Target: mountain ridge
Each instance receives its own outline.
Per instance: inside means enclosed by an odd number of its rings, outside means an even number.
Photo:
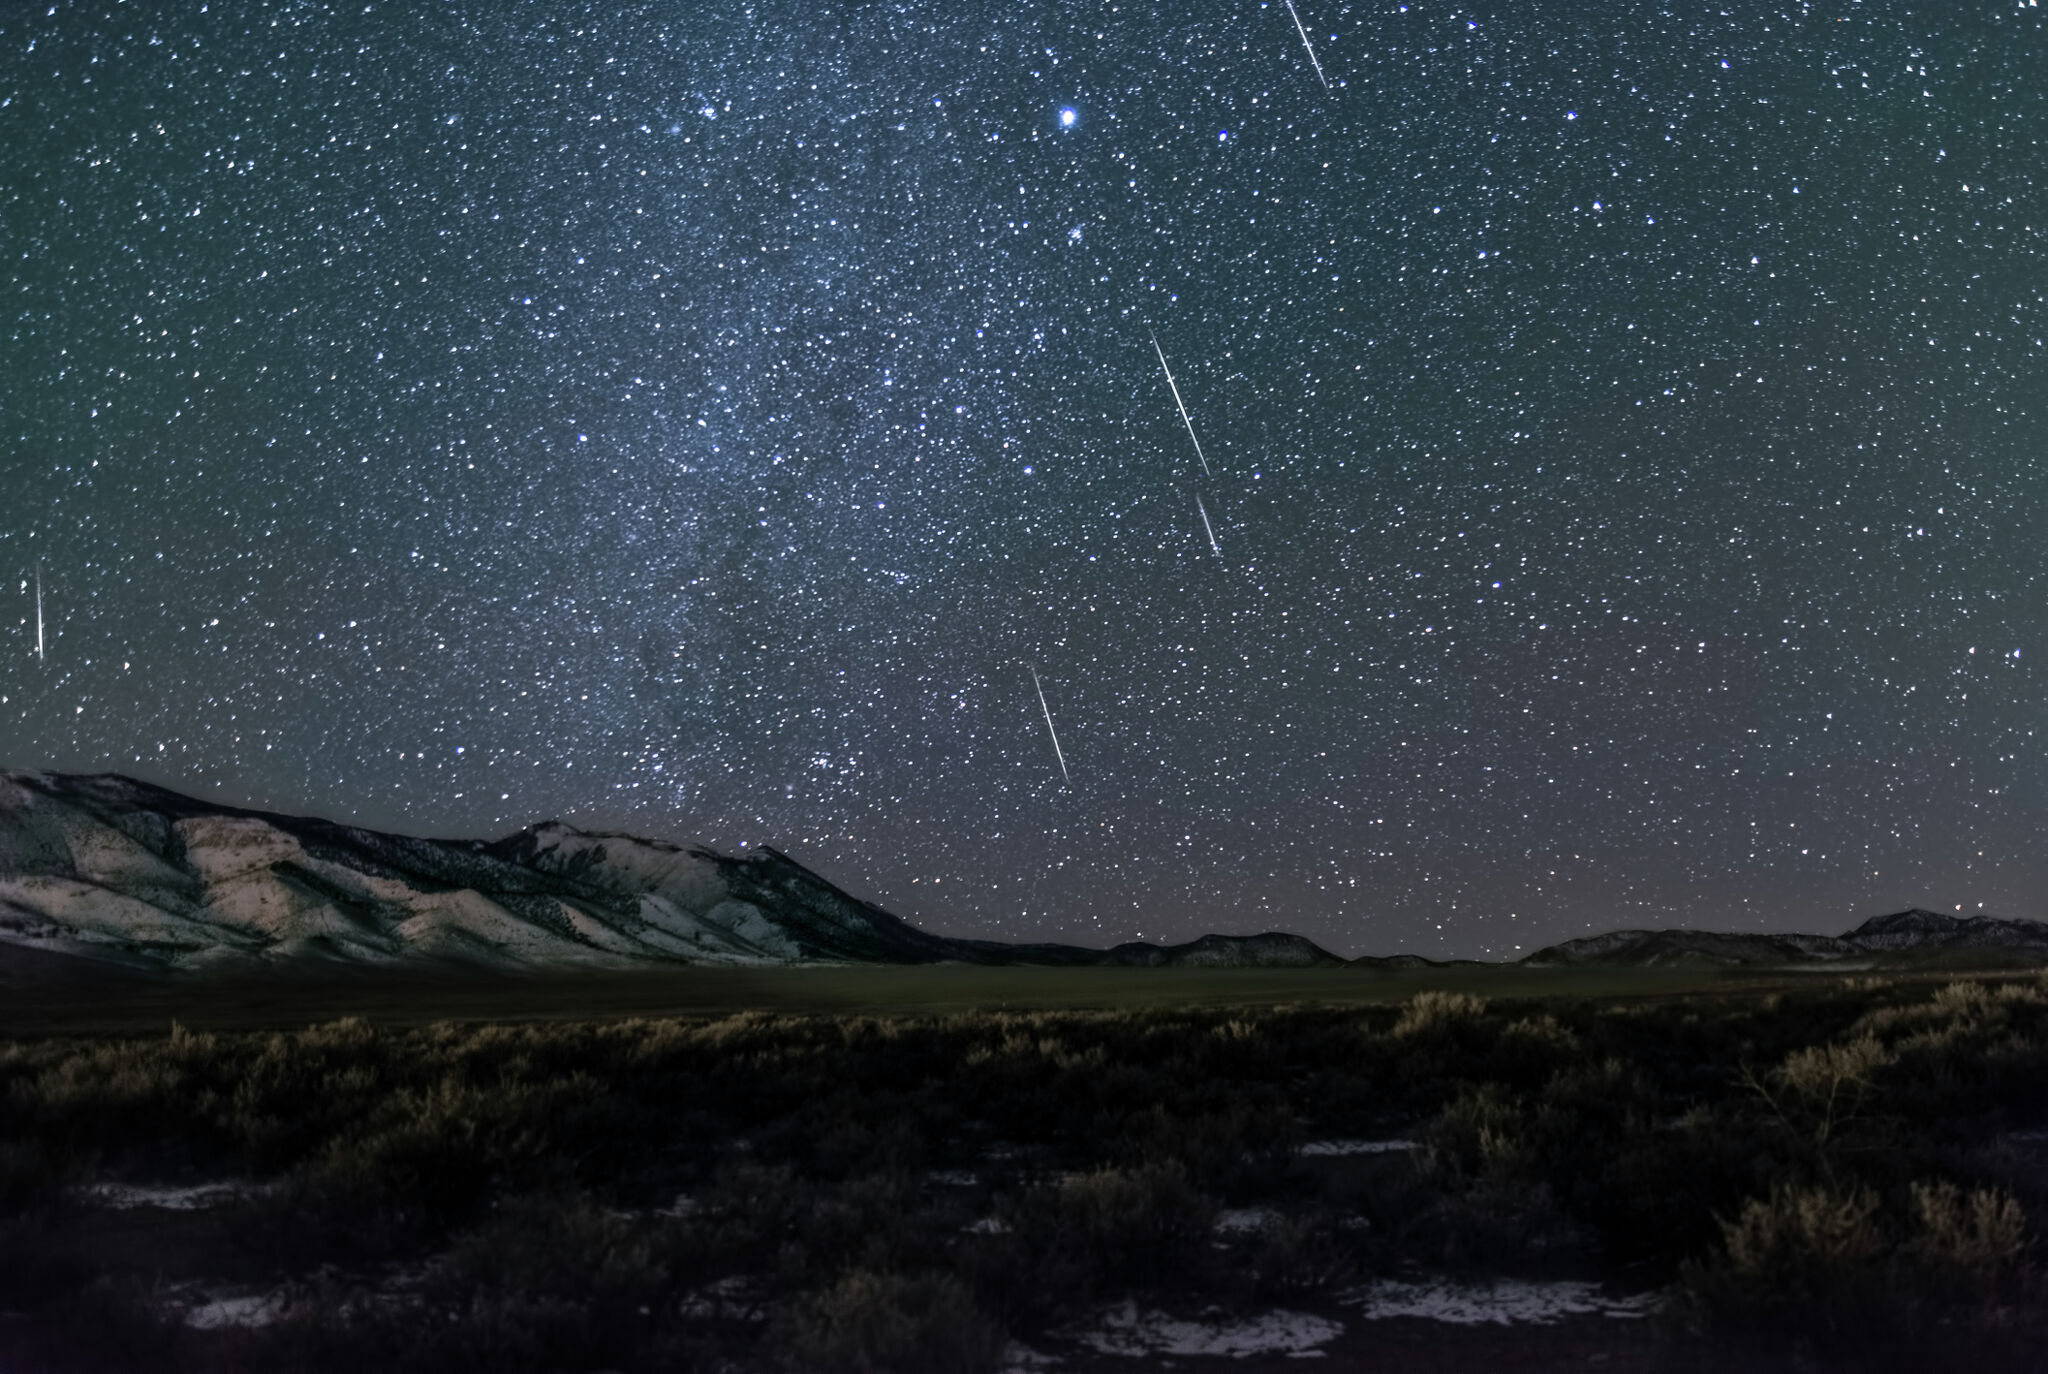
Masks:
[[[49,958],[81,959],[137,971],[196,971],[266,965],[379,967],[453,965],[507,969],[956,963],[1058,967],[1187,968],[1339,968],[1395,972],[1439,965],[1414,954],[1341,959],[1297,934],[1208,935],[1174,946],[1129,941],[1106,949],[1054,943],[1015,943],[936,935],[846,891],[769,845],[740,854],[545,821],[496,840],[413,838],[312,818],[213,803],[121,775],[0,771],[0,948],[16,966],[48,967]],[[1563,941],[1514,961],[1521,967],[1767,967],[1986,956],[2048,961],[2048,923],[2017,918],[1965,917],[1915,908],[1873,917],[1840,936],[1668,929],[1621,930]]]
[[[2022,918],[1952,915],[1918,907],[1871,917],[1840,936],[1788,933],[1716,932],[1682,928],[1621,930],[1569,940],[1535,951],[1519,962],[1535,968],[1598,965],[1666,966],[1699,965],[1788,965],[1826,962],[1906,952],[1971,951],[2007,951],[2048,956],[2048,923]]]
[[[1208,935],[1179,947],[1132,943],[1105,950],[1058,944],[1014,944],[934,935],[844,891],[771,846],[741,855],[544,821],[494,841],[409,838],[323,820],[212,803],[123,776],[0,771],[0,944],[142,968],[201,971],[267,961],[386,965],[432,962],[505,968],[938,963],[1201,967],[1313,967],[1344,962],[1301,937],[1276,932],[1250,936]]]

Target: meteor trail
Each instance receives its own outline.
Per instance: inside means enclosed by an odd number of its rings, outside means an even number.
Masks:
[[[1286,5],[1299,33],[1324,90],[1329,91],[1329,83],[1314,52],[1313,47],[1291,0],[1286,0]]]
[[[1065,782],[1071,787],[1071,779],[1043,691],[1035,666],[1030,669],[1049,733]]]
[[[39,664],[45,660],[44,620],[41,567],[39,562],[36,569],[37,654]]]
[[[1155,334],[1151,334],[1151,338],[1177,407],[1190,436],[1205,476],[1212,474],[1202,451],[1187,412]]]
[[[1199,511],[1213,551],[1218,557],[1222,556],[1221,551],[1205,508],[1198,492],[1196,498]]]

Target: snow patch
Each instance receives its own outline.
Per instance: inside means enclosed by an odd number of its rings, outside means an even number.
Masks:
[[[1019,1342],[1011,1341],[1002,1353],[999,1374],[1031,1374],[1035,1371],[1056,1368],[1059,1362],[1056,1358],[1036,1350]]]
[[[679,1303],[678,1312],[685,1319],[735,1321],[753,1324],[765,1321],[767,1316],[763,1303],[753,1281],[742,1275],[735,1275],[712,1283],[685,1295]]]
[[[1422,1149],[1420,1142],[1404,1139],[1364,1140],[1341,1139],[1308,1142],[1299,1147],[1298,1154],[1305,1157],[1333,1157],[1408,1152]]]
[[[187,1326],[202,1330],[213,1330],[225,1328],[251,1328],[269,1325],[281,1316],[288,1303],[282,1292],[242,1296],[216,1298],[188,1309],[183,1320]]]
[[[1195,1318],[1178,1318],[1156,1310],[1140,1309],[1134,1300],[1127,1302],[1100,1315],[1093,1326],[1066,1334],[1102,1354],[1136,1357],[1177,1356],[1217,1356],[1239,1358],[1260,1355],[1311,1357],[1321,1354],[1318,1348],[1344,1333],[1342,1323],[1308,1313],[1278,1310],[1240,1319],[1215,1310]]]
[[[89,1185],[80,1191],[80,1197],[86,1204],[112,1210],[129,1210],[145,1208],[173,1211],[203,1211],[230,1205],[243,1200],[276,1192],[278,1185],[231,1179],[183,1186],[105,1182]]]
[[[1280,1223],[1282,1218],[1278,1212],[1268,1208],[1253,1207],[1249,1208],[1227,1209],[1219,1212],[1214,1223],[1214,1229],[1217,1234],[1228,1236],[1248,1236],[1263,1233]]]
[[[1445,1279],[1403,1280],[1378,1280],[1344,1299],[1362,1306],[1366,1320],[1411,1317],[1457,1325],[1546,1325],[1581,1316],[1633,1319],[1648,1316],[1657,1303],[1651,1292],[1611,1298],[1595,1283],[1566,1280],[1552,1281],[1500,1280],[1488,1283],[1460,1283]]]

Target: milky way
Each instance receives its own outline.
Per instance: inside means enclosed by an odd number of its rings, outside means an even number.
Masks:
[[[431,834],[498,834],[546,816],[734,847],[771,843],[890,908],[949,933],[1101,940],[1287,927],[1347,952],[1499,955],[1618,924],[1830,929],[1906,903],[2039,916],[2048,905],[2041,561],[2047,508],[2048,30],[2038,5],[1333,4],[1099,4],[687,5],[85,4],[0,16],[0,567],[5,567],[0,764],[123,771],[212,796]]]

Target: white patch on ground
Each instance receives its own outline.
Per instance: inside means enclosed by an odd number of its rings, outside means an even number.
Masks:
[[[1628,1319],[1646,1317],[1655,1307],[1656,1296],[1648,1293],[1611,1298],[1595,1283],[1568,1280],[1552,1281],[1503,1280],[1472,1284],[1440,1279],[1378,1281],[1346,1297],[1363,1307],[1365,1320],[1408,1317],[1459,1325],[1553,1324],[1572,1317],[1591,1316]]]
[[[262,1327],[276,1321],[286,1308],[287,1300],[284,1293],[273,1293],[215,1298],[193,1306],[186,1311],[184,1321],[187,1326],[202,1330]]]
[[[700,1214],[704,1209],[702,1204],[695,1198],[688,1194],[679,1194],[670,1205],[664,1208],[656,1209],[654,1215],[677,1219],[683,1219]]]
[[[1281,1222],[1282,1218],[1279,1213],[1267,1208],[1254,1208],[1226,1209],[1219,1212],[1214,1223],[1214,1229],[1217,1234],[1228,1236],[1246,1236],[1260,1234]]]
[[[736,1275],[712,1283],[684,1296],[679,1303],[678,1314],[687,1319],[737,1321],[755,1323],[766,1320],[766,1313],[753,1283],[745,1276]]]
[[[378,1297],[397,1300],[409,1300],[417,1298],[445,1261],[445,1256],[437,1256],[424,1261],[389,1266],[376,1286]]]
[[[271,1325],[292,1315],[293,1307],[307,1295],[305,1284],[288,1284],[265,1291],[253,1290],[249,1285],[197,1279],[153,1290],[151,1304],[162,1319],[200,1330],[246,1329]],[[442,1256],[417,1262],[361,1271],[322,1270],[327,1279],[343,1284],[351,1293],[343,1312],[359,1314],[372,1312],[419,1314],[425,1311],[425,1289],[447,1258]]]
[[[1330,1140],[1307,1142],[1297,1152],[1303,1157],[1333,1157],[1408,1152],[1422,1149],[1420,1142],[1404,1139],[1381,1140]]]
[[[1092,1326],[1066,1333],[1075,1340],[1103,1354],[1136,1357],[1179,1356],[1215,1356],[1241,1358],[1262,1354],[1309,1358],[1319,1353],[1316,1348],[1342,1335],[1345,1327],[1337,1321],[1306,1313],[1278,1310],[1247,1318],[1234,1318],[1218,1311],[1195,1318],[1177,1318],[1155,1310],[1141,1310],[1133,1300],[1100,1315]]]
[[[1035,1371],[1057,1368],[1059,1362],[1056,1358],[1015,1341],[1011,1341],[1002,1353],[999,1374],[1031,1374]]]
[[[80,1199],[87,1204],[111,1210],[150,1208],[173,1211],[203,1211],[226,1206],[275,1191],[277,1185],[243,1180],[220,1180],[202,1184],[179,1186],[105,1182],[89,1185],[80,1191]]]
[[[1009,1233],[1012,1228],[1000,1218],[991,1216],[980,1219],[962,1228],[964,1233],[980,1235],[997,1235]]]
[[[956,1169],[931,1170],[927,1175],[928,1181],[937,1185],[955,1187],[975,1187],[978,1183],[978,1177],[973,1171]]]

